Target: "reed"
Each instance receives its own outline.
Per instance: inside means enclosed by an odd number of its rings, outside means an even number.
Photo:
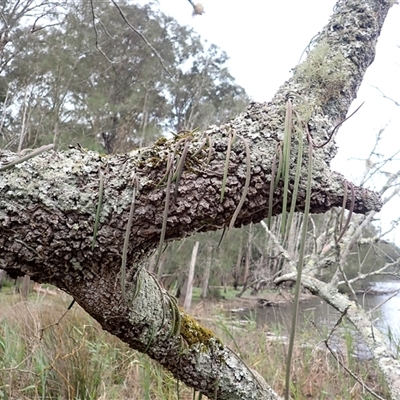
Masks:
[[[59,321],[69,304],[70,299],[30,297],[28,301],[20,302],[19,297],[0,293],[0,399],[63,400],[152,399],[169,400],[198,398],[199,394],[194,395],[192,390],[180,383],[178,396],[177,383],[170,374],[144,355],[132,350],[118,339],[102,330],[98,323],[76,305]],[[238,317],[230,318],[217,306],[211,307],[207,304],[202,313],[200,306],[195,308],[202,322],[210,326],[233,349],[237,352],[250,367],[258,371],[279,394],[284,393],[287,344],[287,333],[280,325],[257,326],[254,314],[249,314],[246,320],[240,321]],[[349,399],[362,398],[368,400],[373,398],[343,369],[324,347],[313,341],[316,335],[311,324],[306,328],[299,330],[293,353],[291,395],[293,399]],[[353,342],[346,331],[342,339],[343,349],[340,360],[384,398],[389,398],[388,391],[373,365],[368,360],[360,361],[353,358]]]

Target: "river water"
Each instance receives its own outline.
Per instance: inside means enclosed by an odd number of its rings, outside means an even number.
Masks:
[[[384,333],[388,336],[388,344],[389,342],[396,354],[399,350],[400,336],[400,281],[393,282],[381,282],[372,284],[371,289],[378,294],[372,295],[364,294],[358,295],[359,304],[363,306],[366,311],[376,309],[371,316],[371,322]],[[321,339],[326,337],[326,336],[338,322],[340,315],[337,311],[318,298],[314,297],[302,302],[299,304],[298,330],[304,330],[312,329],[318,335],[318,330],[321,334]],[[239,318],[249,318],[256,321],[258,327],[264,327],[266,331],[276,335],[278,331],[284,341],[290,329],[293,304],[283,303],[275,307],[258,307],[255,309],[244,311]],[[337,342],[339,336],[343,336],[344,330],[353,331],[354,347],[354,353],[360,357],[368,357],[368,351],[363,344],[357,340],[358,336],[350,325],[344,321],[339,327],[335,328],[335,332],[332,336],[333,343]]]

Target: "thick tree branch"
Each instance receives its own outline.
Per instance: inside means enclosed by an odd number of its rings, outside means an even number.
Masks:
[[[374,59],[376,42],[391,2],[381,0],[339,1],[334,14],[305,62],[294,69],[293,77],[281,87],[271,102],[266,104],[252,103],[246,111],[230,122],[220,127],[213,126],[201,133],[181,135],[171,140],[160,140],[150,147],[119,156],[103,156],[78,148],[64,152],[43,154],[0,172],[0,267],[11,273],[29,274],[37,282],[49,282],[66,291],[110,332],[140,351],[144,351],[172,372],[179,379],[212,398],[216,395],[218,399],[273,399],[278,397],[247,369],[241,361],[213,335],[181,311],[181,325],[173,302],[145,270],[148,255],[157,247],[164,220],[167,216],[165,240],[178,239],[195,232],[213,230],[228,226],[245,192],[246,198],[235,221],[235,226],[261,221],[267,215],[274,156],[283,139],[286,102],[290,98],[295,112],[295,128],[307,125],[316,147],[329,139],[339,123],[344,120],[367,68]],[[330,141],[324,147],[314,150],[311,212],[323,212],[335,206],[341,206],[346,188],[344,176],[330,171],[329,164],[336,151],[334,142]],[[355,191],[354,212],[364,213],[380,209],[380,196],[359,186]],[[122,295],[120,278],[122,251],[134,189],[136,193],[129,244],[126,253],[126,298]],[[302,173],[297,200],[297,210],[304,210],[307,177],[308,141],[304,134]],[[92,251],[93,234],[100,191],[99,175],[105,177],[98,231]],[[168,187],[171,199],[165,216],[166,182],[168,160],[172,161],[175,182]],[[282,212],[283,183],[279,183],[274,193],[272,215]],[[233,135],[238,137],[231,147],[224,197],[220,202],[227,148]],[[292,138],[290,183],[293,187],[297,153],[296,139]],[[14,161],[17,155],[2,151],[0,155],[0,166]],[[347,207],[351,205],[351,192],[348,188]],[[251,149],[247,157],[246,143]]]

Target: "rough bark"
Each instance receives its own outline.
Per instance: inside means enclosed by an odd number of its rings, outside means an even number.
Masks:
[[[176,324],[177,316],[169,297],[146,269],[149,256],[158,245],[162,228],[167,187],[163,183],[168,162],[185,153],[182,176],[169,188],[171,198],[165,235],[166,240],[178,239],[196,232],[213,230],[228,226],[243,194],[247,197],[235,221],[235,226],[257,222],[267,216],[272,167],[277,145],[282,142],[286,102],[289,97],[300,119],[306,122],[315,144],[324,144],[344,118],[361,82],[366,69],[374,59],[376,42],[391,2],[380,0],[349,0],[338,2],[333,17],[320,35],[304,63],[294,69],[292,78],[281,87],[270,103],[252,103],[245,112],[221,127],[212,126],[204,132],[180,135],[171,140],[160,140],[150,147],[137,150],[125,155],[105,156],[74,147],[68,151],[45,153],[0,172],[0,267],[13,274],[28,274],[34,281],[51,283],[67,292],[108,331],[122,339],[133,348],[146,353],[173,373],[175,377],[212,398],[225,399],[276,399],[274,392],[210,331],[202,327],[181,310],[181,325]],[[323,212],[335,206],[341,206],[347,185],[343,176],[330,170],[329,164],[336,151],[335,143],[331,140],[326,146],[314,150],[311,212]],[[355,212],[363,213],[380,209],[380,196],[366,189],[355,187]],[[121,289],[121,257],[134,190],[137,190],[127,253],[125,287],[126,299]],[[304,135],[304,152],[297,208],[300,212],[304,207],[309,143]],[[223,174],[229,139],[234,133],[237,137],[232,146],[224,199],[220,201]],[[280,183],[274,193],[273,215],[281,213],[283,187]],[[100,176],[104,182],[99,229],[94,236],[96,212],[100,191]],[[291,158],[291,185],[294,180],[297,146],[293,138]],[[0,168],[19,156],[8,152],[0,152]],[[245,142],[250,148],[250,182],[245,191],[248,158]],[[348,189],[346,206],[350,208],[352,192]],[[92,250],[93,236],[96,244]]]

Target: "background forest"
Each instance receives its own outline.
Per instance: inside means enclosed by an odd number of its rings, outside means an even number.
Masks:
[[[13,4],[3,0],[3,7],[10,13],[8,25],[1,30],[0,64],[2,113],[0,147],[18,151],[53,141],[60,150],[78,142],[86,148],[108,153],[125,152],[152,142],[163,134],[206,127],[212,123],[220,123],[232,117],[249,102],[244,89],[237,85],[225,66],[227,55],[215,46],[203,43],[193,31],[148,5],[143,6],[120,4],[122,14],[157,50],[153,51],[137,32],[128,25],[113,4],[105,2],[94,2],[92,10],[90,2],[72,1],[58,4],[46,3],[46,12],[33,2],[23,10],[13,8]],[[44,14],[35,18],[38,9]]]
[[[220,125],[244,110],[251,100],[226,67],[228,56],[223,50],[202,40],[194,31],[159,11],[156,4],[138,5],[125,1],[18,1],[0,0],[1,15],[0,26],[0,148],[20,153],[51,143],[60,151],[75,146],[105,154],[123,153],[146,146],[161,138],[203,129],[213,124]],[[61,297],[52,303],[36,305],[26,313],[22,304],[12,301],[13,311],[0,308],[7,321],[0,330],[0,399],[14,398],[6,393],[25,393],[28,398],[104,399],[109,398],[176,398],[176,382],[156,364],[106,333],[79,308],[69,314],[54,331],[43,328],[54,324],[51,313],[55,310],[62,314],[68,301]],[[166,245],[159,259],[155,253],[149,269],[186,310],[191,307],[192,285],[197,287],[195,298],[218,300],[240,296],[260,300],[278,289],[277,279],[291,272],[290,260],[299,260],[303,214],[295,212],[286,231],[282,231],[282,215],[268,221],[270,235],[262,224],[251,224],[243,228],[197,234]],[[341,293],[369,293],[373,282],[397,278],[400,250],[395,244],[385,241],[373,220],[336,208],[325,214],[313,215],[308,220],[304,264],[308,263],[319,248],[318,278],[325,283],[335,280]],[[297,348],[293,368],[297,387],[292,389],[295,398],[328,398],[333,391],[341,397],[357,384],[335,361],[302,345]],[[283,391],[283,376],[276,373],[276,364],[282,372],[287,362],[284,353],[285,340],[278,326],[271,342],[258,342],[260,335],[254,322],[249,319],[245,334],[234,332],[238,326],[229,327],[225,317],[210,322],[214,329],[236,349],[249,365],[256,365],[267,379],[274,382],[278,391]],[[354,348],[351,333],[346,338],[348,367],[359,374],[384,397],[387,390],[379,375],[364,359],[359,364],[351,358]],[[364,229],[353,247],[349,243],[361,223]],[[206,310],[199,318],[209,318],[208,302],[196,302]],[[291,294],[292,283],[285,282],[279,286]],[[303,343],[308,341],[308,332],[300,332]],[[38,332],[42,335],[37,343],[31,339]],[[41,349],[43,337],[51,346]],[[338,263],[345,272],[338,278]],[[32,376],[19,370],[21,364],[25,371],[33,371]],[[185,388],[186,398],[194,398]],[[345,248],[352,251],[342,258]],[[272,238],[279,239],[280,247]],[[385,266],[384,274],[379,272]]]

